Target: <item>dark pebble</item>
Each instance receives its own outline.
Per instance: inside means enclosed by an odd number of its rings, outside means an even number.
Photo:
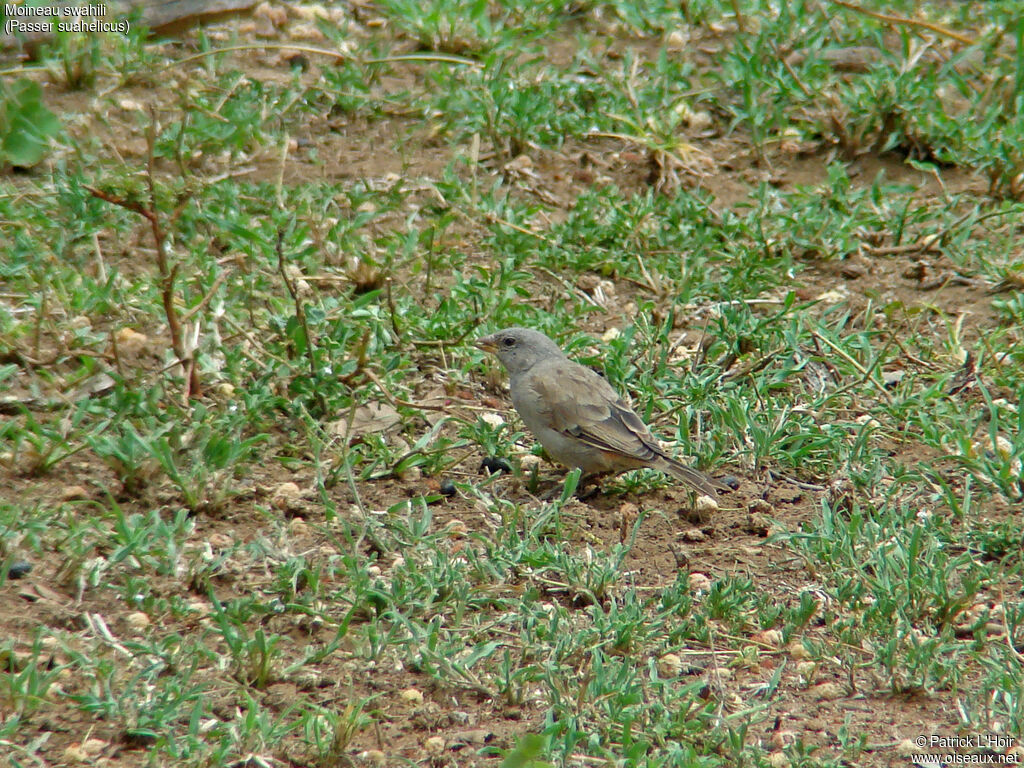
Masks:
[[[481,462],[480,470],[485,471],[489,474],[493,474],[500,471],[510,474],[512,471],[511,465],[504,459],[493,457],[487,457]]]
[[[723,483],[733,490],[739,489],[740,485],[740,480],[736,476],[732,475],[728,475],[721,479]]]
[[[456,488],[454,482],[448,478],[444,478],[439,485],[439,490],[442,495],[448,497],[454,496],[456,493]]]
[[[13,580],[22,578],[30,573],[33,567],[31,563],[23,561],[12,563],[8,570],[8,577]]]
[[[299,54],[288,58],[286,60],[290,68],[294,69],[298,69],[305,73],[309,67],[309,60],[303,55]]]
[[[149,747],[153,745],[157,742],[157,734],[151,731],[142,729],[136,730],[127,730],[122,735],[122,741],[129,749],[140,749]]]

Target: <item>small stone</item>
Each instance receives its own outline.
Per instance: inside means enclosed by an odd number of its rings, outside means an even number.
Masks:
[[[682,532],[681,537],[683,541],[692,543],[701,542],[706,540],[706,536],[700,529],[694,528],[690,528]]]
[[[220,533],[214,533],[207,536],[207,541],[213,549],[226,549],[230,547],[234,544],[234,539],[226,534]]]
[[[663,677],[668,678],[677,677],[681,673],[683,666],[682,660],[677,654],[671,653],[667,653],[660,658],[657,663],[659,674]]]
[[[456,749],[456,745],[460,746],[471,745],[485,745],[494,739],[494,733],[485,729],[475,729],[458,732],[452,734],[452,749]]]
[[[485,472],[490,475],[501,471],[507,474],[511,474],[512,469],[509,463],[504,459],[493,457],[487,457],[482,462],[480,466],[480,471]]]
[[[73,743],[64,750],[63,755],[63,759],[65,763],[86,763],[91,761],[90,756],[86,754],[80,743]]]
[[[695,132],[702,133],[712,128],[714,124],[713,116],[708,112],[703,110],[692,112],[688,119],[689,128]]]
[[[845,692],[843,686],[834,682],[827,682],[816,685],[810,689],[811,693],[819,700],[833,700],[841,698],[845,696]]]
[[[787,646],[787,650],[790,656],[795,660],[799,660],[808,659],[811,655],[809,650],[805,647],[803,643],[799,641],[793,641]]]
[[[398,479],[404,482],[416,482],[422,478],[422,471],[420,467],[416,466],[412,466],[396,472]]]
[[[772,735],[770,742],[776,749],[780,750],[793,745],[796,741],[797,735],[795,732],[786,730],[778,730]]]
[[[286,510],[291,508],[301,499],[302,491],[296,483],[292,482],[284,482],[277,486],[272,495],[271,500],[271,504],[278,509]]]
[[[1002,435],[997,435],[994,442],[995,451],[1004,460],[1009,458],[1013,453],[1014,449],[1013,444],[1009,439]]]
[[[881,426],[880,422],[869,414],[861,414],[855,418],[855,422],[860,425],[868,426],[869,428],[876,429],[880,428]]]
[[[524,154],[522,154],[505,164],[504,169],[509,172],[515,174],[525,174],[530,172],[533,167],[533,162],[531,158]]]
[[[324,6],[315,4],[297,5],[291,7],[292,12],[299,18],[310,22],[314,22],[318,19],[331,20],[331,15]]]
[[[26,561],[17,561],[8,567],[8,578],[15,580],[23,578],[31,572],[33,565]]]
[[[614,326],[607,329],[602,336],[602,341],[607,343],[619,338],[621,335],[621,330]]]
[[[423,703],[424,697],[422,692],[415,688],[408,688],[401,691],[399,695],[404,702],[416,705]]]
[[[90,758],[94,758],[100,755],[109,745],[109,743],[101,739],[91,738],[83,742],[81,746],[83,752]]]
[[[122,733],[121,738],[121,742],[130,749],[145,749],[153,746],[156,742],[158,737],[156,733],[145,729],[131,729]]]
[[[138,332],[129,327],[125,327],[118,330],[115,335],[116,342],[119,352],[136,355],[145,350],[149,343],[148,337],[144,334]]]
[[[297,40],[303,40],[317,42],[321,42],[327,38],[319,28],[312,24],[296,24],[289,32],[290,39]]]
[[[706,495],[702,495],[697,497],[695,505],[697,512],[702,515],[708,514],[719,510],[719,503],[713,498]]]
[[[480,415],[480,419],[491,427],[498,428],[506,423],[504,419],[500,414],[493,412],[487,412]]]
[[[782,634],[779,630],[769,629],[755,633],[751,638],[757,642],[775,648],[781,647],[782,641]]]
[[[275,27],[283,27],[287,22],[287,12],[282,8],[272,6],[267,1],[259,4],[253,12],[253,16],[258,19],[264,19],[268,21]]]
[[[131,628],[138,630],[144,629],[149,626],[151,622],[147,614],[143,612],[133,612],[127,616],[126,621]]]
[[[385,764],[387,759],[386,754],[382,751],[373,749],[375,750],[367,750],[359,754],[359,757],[365,760],[369,763],[376,766],[381,766]]]
[[[686,30],[677,29],[670,31],[665,40],[666,49],[670,51],[682,51],[686,49],[690,41],[690,33]]]
[[[524,472],[532,471],[533,467],[539,467],[543,462],[542,458],[533,454],[525,454],[520,459],[520,465]]]
[[[842,290],[832,289],[819,294],[814,300],[819,303],[827,305],[837,304],[844,301],[848,298],[848,294]]]
[[[60,498],[62,502],[84,500],[89,498],[89,492],[84,486],[78,485],[70,485],[63,488]]]
[[[706,677],[709,681],[720,680],[724,682],[730,680],[734,677],[735,673],[732,668],[720,666],[717,666],[708,670]]]
[[[688,580],[688,584],[691,591],[697,593],[709,591],[712,583],[710,578],[706,574],[695,572],[689,575]]]
[[[816,675],[818,666],[817,663],[810,661],[802,661],[797,663],[796,668],[797,673],[802,679],[808,683],[812,683]]]
[[[433,736],[426,739],[424,743],[424,747],[427,754],[433,757],[438,757],[443,753],[446,745],[445,739],[439,736]]]
[[[784,753],[780,751],[770,753],[768,761],[771,768],[788,768],[790,765],[790,761]]]
[[[457,519],[453,519],[446,525],[446,530],[451,538],[463,538],[467,536],[469,532],[468,526],[462,521]]]
[[[455,484],[450,478],[444,478],[439,485],[439,492],[446,497],[451,497],[456,495],[457,491]]]

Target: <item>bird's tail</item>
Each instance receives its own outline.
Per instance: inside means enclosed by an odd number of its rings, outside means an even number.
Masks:
[[[713,498],[717,497],[716,490],[729,491],[730,487],[719,481],[706,475],[699,471],[683,464],[669,456],[660,456],[656,468],[685,484],[698,492]]]

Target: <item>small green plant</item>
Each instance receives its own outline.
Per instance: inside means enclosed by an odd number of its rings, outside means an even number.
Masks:
[[[38,83],[22,78],[12,82],[0,81],[0,166],[15,166],[30,167],[37,164],[47,152],[50,140],[61,131],[61,123],[53,113],[42,104],[42,88]]]
[[[52,77],[72,91],[91,87],[95,84],[99,68],[103,58],[104,36],[93,32],[64,29],[59,22],[53,30],[53,42],[48,46],[44,57]],[[66,17],[60,17],[57,21],[67,23]]]
[[[374,718],[364,710],[373,699],[363,699],[347,704],[341,712],[326,708],[304,711],[300,719],[305,740],[311,745],[316,756],[316,765],[333,766],[347,759],[347,752],[355,736],[362,730],[374,722]]]
[[[26,653],[19,653],[13,641],[8,641],[7,645],[0,649],[0,699],[5,711],[12,713],[21,720],[25,720],[45,706],[50,698],[49,690],[61,674],[62,666],[52,664],[48,653],[43,646],[41,634],[37,634],[30,651]]]
[[[244,685],[262,689],[278,677],[281,671],[278,667],[281,660],[280,636],[266,633],[261,627],[251,631],[246,625],[255,607],[244,601],[225,606],[215,599],[213,617],[227,646],[233,662],[233,668],[236,679]]]

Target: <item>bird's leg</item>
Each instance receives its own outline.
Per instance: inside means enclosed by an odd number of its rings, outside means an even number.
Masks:
[[[601,490],[598,481],[608,473],[592,473],[581,475],[576,488],[574,495],[579,500],[584,501],[592,497]],[[564,480],[562,483],[556,483],[554,486],[537,497],[543,501],[551,501],[561,496],[565,488]],[[593,486],[588,489],[587,484]]]
[[[549,502],[560,497],[564,489],[564,483],[560,483],[556,482],[547,490],[537,496],[542,501]]]
[[[598,494],[602,489],[601,483],[604,478],[613,473],[609,472],[595,472],[582,475],[577,486],[576,497],[581,501],[586,501]]]

